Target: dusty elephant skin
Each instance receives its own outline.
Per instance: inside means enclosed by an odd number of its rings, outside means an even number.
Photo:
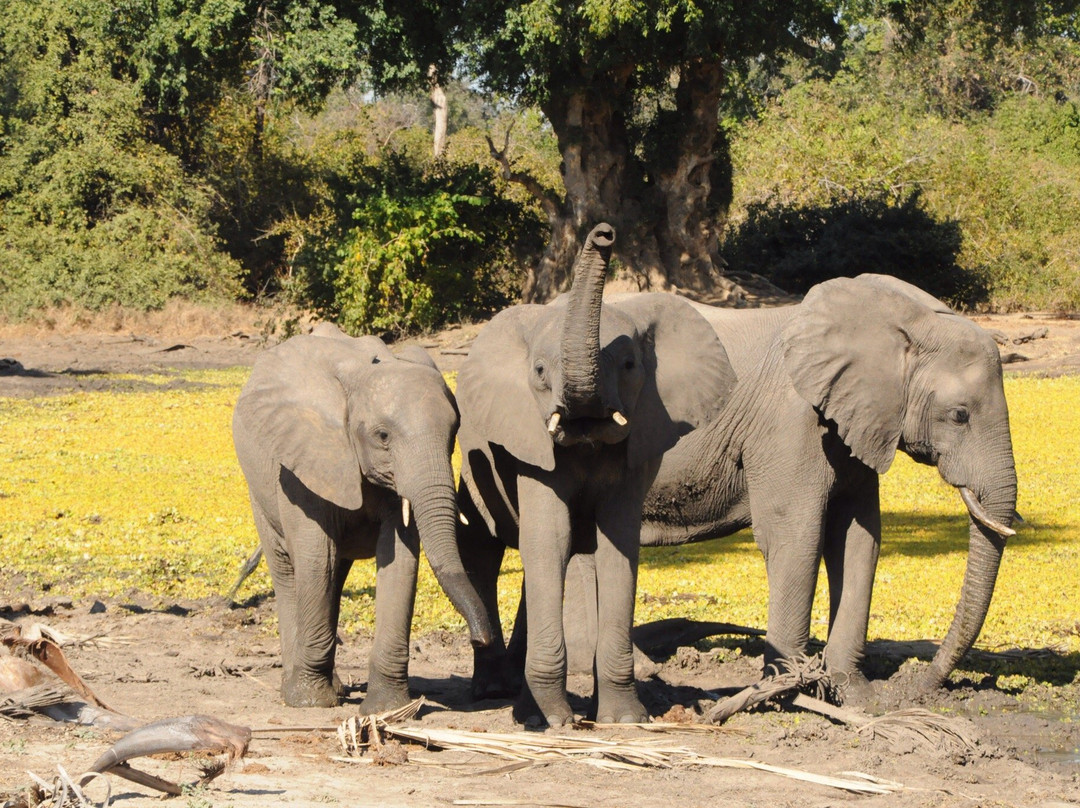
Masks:
[[[233,422],[234,444],[248,485],[255,523],[274,583],[282,651],[282,694],[288,706],[336,706],[341,686],[334,672],[335,641],[342,588],[353,560],[376,557],[376,636],[370,659],[365,712],[379,712],[408,702],[407,678],[409,642],[421,539],[436,577],[470,625],[474,642],[485,644],[491,639],[486,615],[457,555],[455,532],[458,516],[450,458],[458,418],[453,399],[438,370],[424,352],[407,350],[396,356],[376,337],[348,338],[331,325],[312,335],[294,337],[260,356],[237,404]]]
[[[1017,484],[999,354],[991,335],[917,288],[888,276],[864,275],[832,280],[814,287],[799,305],[769,310],[735,311],[698,306],[724,344],[739,380],[721,413],[710,425],[683,438],[665,458],[644,506],[643,545],[671,545],[728,535],[750,525],[767,564],[769,602],[766,662],[806,651],[819,561],[824,557],[831,599],[826,664],[856,699],[870,695],[861,669],[881,532],[878,477],[888,469],[898,447],[920,463],[935,465],[944,480],[957,488],[970,514],[968,564],[952,626],[919,685],[923,691],[939,687],[977,638],[989,605],[1016,502]]]
[[[505,692],[503,645],[499,625],[495,585],[504,546],[520,548],[529,621],[525,658],[525,686],[516,717],[560,726],[573,718],[566,694],[566,654],[561,616],[567,561],[573,553],[594,554],[599,577],[596,708],[600,721],[639,721],[647,716],[636,693],[630,637],[634,605],[642,499],[662,453],[692,428],[705,423],[734,380],[716,336],[685,300],[666,294],[642,295],[615,306],[602,301],[604,279],[615,233],[608,225],[593,229],[575,265],[573,287],[567,295],[548,305],[518,305],[498,314],[480,334],[459,373],[457,392],[462,419],[459,437],[463,456],[462,510],[470,524],[459,531],[460,553],[488,608],[495,639],[490,648],[476,650],[474,692],[480,696]]]

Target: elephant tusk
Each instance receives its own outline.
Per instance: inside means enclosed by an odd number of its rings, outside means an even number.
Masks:
[[[615,411],[612,416],[612,418],[617,425],[622,426],[626,426],[628,422],[627,418],[619,411]]]
[[[404,527],[408,527],[410,523],[411,511],[411,502],[406,498],[402,496],[402,520]]]
[[[547,423],[547,430],[550,435],[554,435],[559,425],[561,418],[561,414],[558,412],[554,412]]]
[[[459,519],[462,525],[467,526],[469,525],[469,522],[463,513],[459,512]]]
[[[978,499],[970,490],[963,486],[959,486],[958,489],[966,507],[973,518],[988,528],[1006,537],[1015,535],[1016,531],[993,519]]]

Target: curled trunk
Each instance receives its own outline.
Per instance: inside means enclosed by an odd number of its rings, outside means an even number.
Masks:
[[[573,284],[569,296],[561,338],[561,350],[563,379],[562,400],[566,410],[576,416],[604,417],[605,413],[600,397],[600,329],[602,298],[605,278],[614,240],[614,230],[610,225],[600,224],[593,229],[575,263]]]

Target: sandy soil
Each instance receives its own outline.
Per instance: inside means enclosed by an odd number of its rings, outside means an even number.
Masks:
[[[220,602],[153,603],[138,596],[99,603],[28,596],[0,562],[0,618],[27,627],[40,621],[74,638],[98,638],[64,647],[73,667],[112,708],[145,720],[200,712],[255,729],[248,756],[203,790],[178,798],[178,804],[243,806],[340,804],[370,806],[491,805],[607,806],[680,804],[689,806],[878,804],[904,806],[1016,805],[1051,808],[1080,803],[1080,665],[1075,656],[1055,660],[1055,682],[1017,697],[998,685],[989,655],[971,655],[962,667],[969,673],[920,705],[961,721],[980,739],[971,753],[949,753],[916,741],[871,737],[812,713],[771,709],[737,715],[717,734],[665,734],[655,739],[665,747],[684,747],[706,756],[750,760],[827,775],[853,771],[904,784],[904,790],[888,796],[861,796],[760,771],[686,765],[614,773],[571,761],[493,774],[503,762],[476,754],[410,748],[410,763],[384,766],[333,761],[340,753],[333,728],[356,712],[363,695],[370,637],[346,637],[339,648],[339,673],[350,687],[345,704],[334,710],[285,709],[277,696],[280,679],[272,599],[254,599],[234,606]],[[139,384],[138,375],[180,368],[249,365],[265,344],[256,328],[231,325],[219,334],[202,330],[21,332],[0,329],[0,396],[34,396]],[[644,703],[656,719],[680,707],[696,712],[758,678],[760,641],[730,638],[720,645],[704,642],[653,652],[659,673],[640,683]],[[430,700],[413,725],[499,732],[515,731],[508,702],[468,702],[471,654],[464,634],[435,634],[413,638],[411,689]],[[40,719],[10,723],[0,718],[0,802],[31,782],[27,770],[50,781],[61,764],[72,775],[86,769],[114,740],[107,732]],[[978,317],[982,326],[1001,332],[1003,351],[1027,357],[1008,364],[1009,372],[1052,374],[1080,372],[1080,320],[1044,315]],[[884,700],[910,668],[900,663],[909,656],[930,657],[933,645],[875,643],[868,659]],[[477,328],[471,326],[419,340],[445,369],[456,368]],[[114,804],[125,806],[159,804],[151,790],[111,777]],[[172,780],[192,780],[197,774],[192,761],[140,760],[135,765]],[[555,734],[612,738],[647,737],[641,729],[563,730]],[[584,712],[591,686],[588,676],[573,676],[574,709]],[[1020,651],[1013,673],[1040,664],[1037,653]],[[100,802],[106,789],[98,782],[87,793]],[[106,373],[134,374],[120,381],[104,377]]]

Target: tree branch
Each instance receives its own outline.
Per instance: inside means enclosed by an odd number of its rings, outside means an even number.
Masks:
[[[496,148],[490,135],[485,135],[485,139],[488,145],[490,154],[501,165],[501,174],[505,180],[522,185],[525,189],[537,199],[549,220],[553,222],[557,218],[562,201],[553,192],[546,188],[534,177],[530,173],[513,170],[511,163],[507,155],[512,124],[506,131],[502,150]]]

